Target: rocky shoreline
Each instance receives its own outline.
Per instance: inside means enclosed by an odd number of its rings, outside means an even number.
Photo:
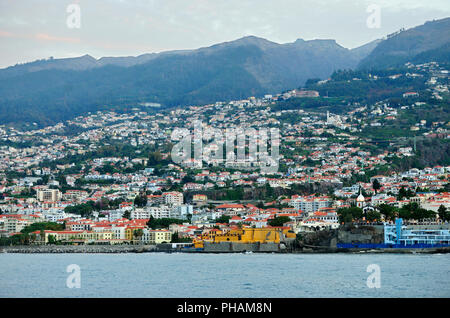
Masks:
[[[378,254],[383,253],[406,254],[425,254],[450,253],[450,247],[413,249],[405,248],[362,249],[358,248],[351,249],[323,247],[309,248],[305,248],[290,250],[269,250],[253,251],[249,249],[245,250],[223,250],[218,249],[212,250],[198,250],[176,249],[168,248],[168,246],[146,245],[88,245],[70,246],[40,245],[38,246],[6,246],[0,247],[0,253],[19,253],[23,254],[46,253],[110,253],[139,253],[160,252],[173,253],[171,252],[205,253],[241,253],[245,252],[260,253],[292,253],[297,254],[340,253],[354,253],[352,254],[369,253]]]
[[[156,246],[152,245],[135,245],[137,246],[129,245],[80,245],[76,246],[68,245],[64,246],[46,245],[38,245],[36,246],[10,246],[0,247],[0,253],[137,253],[150,252],[157,251]]]

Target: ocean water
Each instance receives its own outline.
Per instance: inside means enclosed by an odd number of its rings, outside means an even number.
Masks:
[[[0,254],[0,297],[161,297],[187,298],[192,297],[255,297],[262,298],[285,297],[450,297],[450,254],[419,255],[415,254],[226,254],[144,253],[146,254]],[[68,288],[66,282],[69,274],[66,267],[74,263],[80,267],[80,288]],[[379,265],[380,272],[380,288],[368,288],[367,279],[373,272],[367,272],[367,267],[371,264]]]

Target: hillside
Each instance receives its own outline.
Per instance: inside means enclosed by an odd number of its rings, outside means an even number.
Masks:
[[[384,40],[377,40],[351,50],[341,46],[333,40],[298,40],[292,43],[280,44],[252,36],[195,50],[185,50],[146,54],[134,57],[105,57],[97,59],[87,55],[76,58],[39,60],[31,63],[17,65],[0,70],[0,124],[35,123],[42,125],[52,124],[91,111],[103,109],[133,107],[140,103],[158,103],[165,107],[181,106],[239,99],[266,94],[273,94],[305,85],[308,79],[327,79],[337,70],[358,70],[398,68],[407,62],[420,63],[431,61],[446,62],[450,61],[450,18],[428,22],[417,27],[390,35]],[[346,80],[341,82],[334,81],[317,88],[322,96],[344,96],[346,100],[361,99],[361,93],[367,94],[362,100],[371,101],[400,95],[407,87],[415,87],[418,83],[403,83],[402,87],[390,86],[399,81],[363,81],[349,89]]]
[[[303,85],[308,78],[328,78],[335,70],[354,68],[362,58],[369,54],[372,47],[350,50],[342,47],[333,40],[319,40],[305,41],[300,39],[293,43],[279,44],[255,37],[246,37],[241,39],[195,50],[174,51],[157,54],[146,54],[136,57],[102,58],[97,60],[87,55],[79,58],[42,60],[0,70],[0,123],[11,123],[34,122],[43,125],[70,118],[76,115],[106,107],[127,105],[132,106],[140,102],[156,102],[166,107],[183,105],[212,103],[217,101],[245,98],[249,96],[278,92]]]
[[[450,18],[446,18],[439,20],[431,21],[417,27],[405,30],[393,35],[382,41],[374,48],[372,52],[362,59],[358,66],[359,69],[383,69],[389,67],[399,66],[407,62],[420,63],[432,61],[443,62],[448,62],[450,59]]]

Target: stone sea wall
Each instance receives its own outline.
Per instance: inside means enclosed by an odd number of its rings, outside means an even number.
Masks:
[[[7,253],[138,253],[156,251],[156,246],[152,245],[77,245],[79,246],[71,245],[34,245],[30,246],[6,246],[0,247],[0,252]]]
[[[260,244],[258,243],[237,243],[231,242],[211,243],[205,242],[204,248],[204,252],[217,253],[225,253],[248,252],[282,252],[285,250],[283,244],[269,243]]]

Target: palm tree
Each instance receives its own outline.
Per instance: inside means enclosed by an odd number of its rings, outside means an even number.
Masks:
[[[35,242],[37,237],[35,233],[31,233],[30,236],[30,243],[34,243]]]
[[[142,229],[137,229],[133,231],[133,236],[136,238],[140,240],[140,239],[143,235],[144,234]]]
[[[45,244],[45,233],[43,229],[41,229],[40,232],[40,238],[41,244]]]

